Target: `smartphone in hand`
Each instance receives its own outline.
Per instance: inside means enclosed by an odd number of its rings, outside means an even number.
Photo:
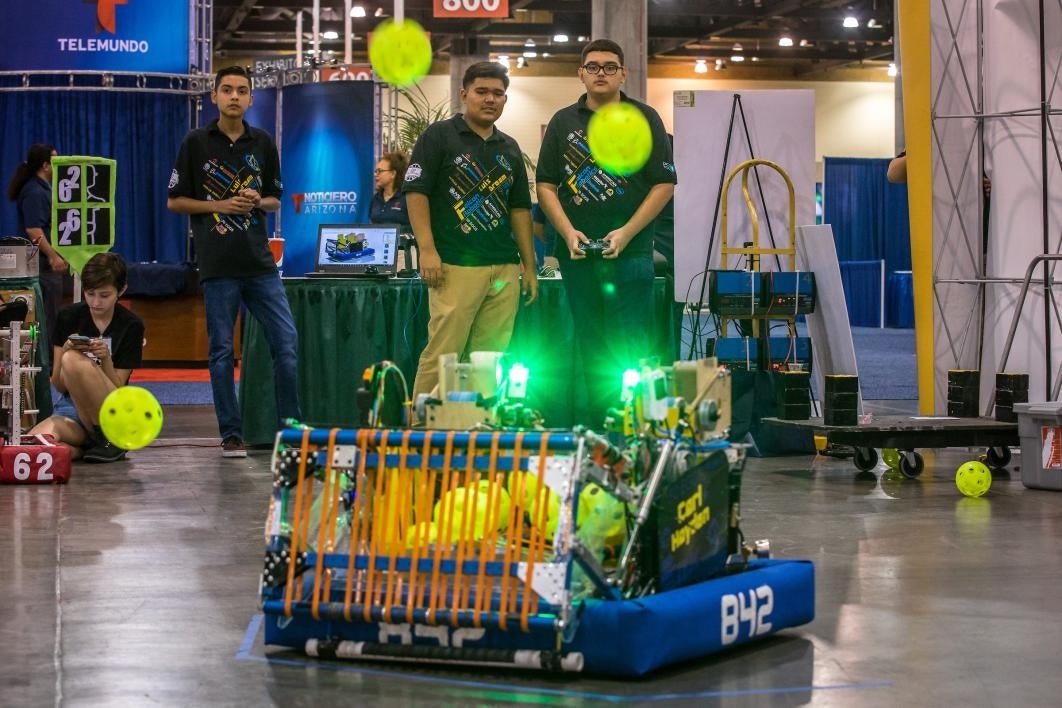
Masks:
[[[68,340],[76,344],[87,344],[91,342],[92,338],[90,337],[78,334],[73,334],[68,337]]]

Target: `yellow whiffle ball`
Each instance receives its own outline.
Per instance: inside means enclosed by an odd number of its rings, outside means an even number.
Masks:
[[[621,102],[609,104],[595,112],[589,123],[587,137],[592,156],[599,166],[611,173],[622,176],[633,174],[643,167],[648,160],[652,150],[652,135],[648,121],[643,113],[632,104]]]
[[[369,56],[372,67],[378,76],[387,83],[399,87],[411,86],[419,81],[429,72],[432,61],[432,51],[430,42],[422,27],[416,22],[408,19],[400,24],[387,20],[378,25],[372,34],[369,49]]]
[[[466,500],[466,488],[459,488],[445,494],[436,504],[433,510],[433,522],[438,528],[439,539],[446,538],[442,534],[446,526],[441,526],[443,513],[447,514],[451,541],[468,540],[464,535],[469,534],[472,540],[483,539],[488,527],[487,511],[488,505],[492,506],[491,516],[494,521],[494,528],[498,531],[503,531],[508,528],[508,519],[511,507],[510,495],[505,490],[486,480],[481,480],[476,487],[468,487]]]
[[[103,401],[100,411],[100,426],[106,438],[117,447],[127,450],[140,449],[150,444],[160,432],[163,422],[163,412],[156,398],[146,389],[135,386],[124,386],[114,390]]]
[[[968,497],[979,497],[985,494],[991,486],[992,480],[991,472],[987,466],[979,461],[969,461],[957,468],[955,481],[957,487],[962,494]]]

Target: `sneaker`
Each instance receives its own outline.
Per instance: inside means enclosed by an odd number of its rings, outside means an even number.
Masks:
[[[109,463],[124,460],[126,456],[126,451],[114,445],[108,441],[86,449],[82,456],[83,461],[94,463]]]
[[[238,438],[230,436],[224,439],[222,443],[222,457],[229,458],[244,458],[248,455],[243,441]]]

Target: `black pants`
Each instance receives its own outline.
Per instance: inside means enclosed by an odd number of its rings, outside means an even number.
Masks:
[[[655,335],[653,298],[654,272],[651,254],[637,255],[613,260],[593,258],[573,260],[564,253],[559,260],[565,290],[573,319],[576,348],[576,364],[573,374],[573,385],[583,388],[583,396],[576,395],[575,422],[593,428],[599,428],[608,408],[617,405],[621,396],[623,372],[629,369],[637,369],[641,359],[650,356]]]
[[[57,316],[63,302],[63,294],[64,274],[50,270],[41,270],[39,274],[39,281],[43,297],[43,303],[39,303],[37,309],[37,321],[43,324],[44,328],[42,341],[47,343],[49,355],[51,351],[51,340],[56,329]]]

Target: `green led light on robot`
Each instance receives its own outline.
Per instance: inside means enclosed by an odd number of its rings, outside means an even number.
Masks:
[[[511,399],[522,399],[526,397],[527,393],[527,384],[529,377],[529,371],[527,367],[519,363],[515,363],[509,368],[508,379],[507,396]]]
[[[641,381],[641,377],[639,371],[632,369],[627,369],[622,376],[622,401],[629,402],[634,399],[635,392]]]
[[[522,384],[526,384],[529,376],[529,370],[523,364],[517,363],[509,369],[509,379],[511,383]]]

